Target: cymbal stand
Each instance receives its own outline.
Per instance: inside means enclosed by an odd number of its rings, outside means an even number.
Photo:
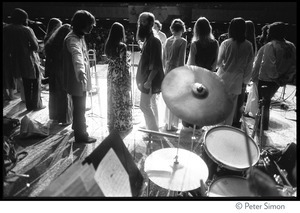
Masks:
[[[135,85],[134,87],[135,83],[134,81],[135,73],[135,62],[134,57],[135,59],[135,54],[134,47],[139,45],[135,45],[134,42],[133,40],[131,45],[128,46],[131,46],[131,65],[132,69],[131,76],[131,93],[132,109],[132,113],[134,116],[135,100]],[[140,121],[137,121],[135,117],[133,117],[133,123],[136,124],[140,123]]]
[[[196,140],[195,134],[196,126],[194,123],[193,128],[193,133],[191,139],[191,151],[193,151],[193,145]]]
[[[178,143],[177,146],[177,150],[176,155],[174,159],[175,159],[174,164],[174,165],[179,163],[178,160],[178,154],[180,141],[181,138],[179,133]],[[183,128],[182,126],[182,128],[181,131]]]
[[[252,134],[251,135],[251,136],[254,140],[255,134],[257,131],[259,123],[260,123],[260,130],[258,143],[260,147],[260,151],[262,151],[263,147],[263,125],[264,109],[264,99],[263,97],[260,101],[259,99],[259,108],[255,118],[255,121]]]

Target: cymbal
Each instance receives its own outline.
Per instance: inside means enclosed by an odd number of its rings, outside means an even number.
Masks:
[[[184,149],[170,148],[165,148],[156,151],[149,155],[145,160],[144,169],[148,176],[151,181],[162,188],[174,191],[188,191],[196,189],[200,187],[200,178],[205,182],[208,177],[208,168],[204,161],[200,157],[194,153]],[[174,164],[176,155],[177,157],[177,163]]]
[[[170,71],[165,77],[162,84],[162,96],[167,106],[173,114],[185,121],[192,124],[196,124],[200,126],[217,124],[225,120],[229,115],[233,107],[233,102],[228,95],[224,84],[220,77],[218,77],[215,73],[201,67],[193,66],[181,66]]]

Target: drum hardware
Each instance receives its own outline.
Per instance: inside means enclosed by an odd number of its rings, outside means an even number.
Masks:
[[[206,181],[208,176],[208,170],[207,166],[203,160],[199,156],[192,152],[184,149],[174,148],[165,148],[156,151],[149,155],[145,160],[144,169],[148,176],[150,180],[159,186],[169,191],[182,192],[190,191],[196,189],[200,187],[200,180]]]
[[[265,98],[263,97],[259,100],[258,105],[259,103],[258,110],[258,111],[255,118],[255,122],[253,130],[251,137],[254,138],[256,132],[258,128],[259,123],[260,125],[259,139],[258,141],[260,149],[260,151],[262,151],[264,147],[263,137],[264,133],[263,126],[264,110]],[[268,87],[265,85],[264,85],[261,87],[263,91],[265,89]]]
[[[248,142],[246,142],[245,133],[241,130],[237,128],[229,126],[223,125],[225,126],[216,126],[210,129],[206,132],[203,145],[203,149],[201,158],[203,158],[209,169],[209,175],[207,183],[209,186],[214,183],[219,179],[223,177],[230,176],[237,176],[245,179],[247,170],[250,167],[247,148],[246,143],[248,143],[251,157],[250,161],[252,166],[256,166],[256,165],[260,158],[260,151],[257,145],[251,137],[247,135],[248,137]]]
[[[152,153],[153,149],[152,145],[153,141],[152,140],[152,136],[156,135],[157,136],[169,137],[174,138],[179,138],[179,136],[177,135],[172,134],[168,133],[165,133],[151,130],[143,129],[140,128],[137,130],[148,134],[148,141],[146,154],[148,155]]]
[[[250,171],[252,168],[252,163],[251,154],[249,138],[247,129],[247,125],[245,120],[245,116],[244,118],[243,113],[241,113],[242,115],[242,117],[244,125],[244,132],[246,144],[247,150],[246,148],[247,152],[247,154],[249,166]]]
[[[245,197],[255,196],[255,194],[251,192],[251,191],[248,186],[248,182],[246,178],[238,176],[230,175],[228,176],[220,177],[213,181],[209,186],[206,195],[209,197],[240,197],[247,196]]]
[[[143,132],[148,133],[148,141],[146,149],[146,154],[149,155],[153,152],[153,145],[152,136],[154,135],[168,137],[174,138],[178,138],[180,136],[176,135],[167,133],[164,133],[156,131],[143,129],[140,128],[137,130]],[[150,189],[150,181],[148,177],[148,180],[146,184],[147,186],[147,196],[149,196],[150,192],[149,187]]]
[[[166,148],[158,150],[152,153],[147,157],[144,165],[144,169],[148,176],[148,184],[150,187],[150,180],[159,186],[168,190],[168,195],[175,195],[175,192],[189,191],[200,187],[200,180],[206,180],[208,176],[208,170],[207,166],[203,160],[199,156],[192,152],[179,148],[180,140],[180,135],[179,135],[177,148]],[[178,137],[177,135],[173,135],[149,130],[140,130],[153,134],[168,136]]]
[[[264,167],[268,175],[272,177],[276,184],[277,189],[282,196],[292,197],[296,195],[297,189],[297,187],[293,187],[292,185],[287,178],[288,172],[287,174],[286,170],[280,168],[276,162],[270,157],[269,156],[268,152],[264,150],[261,155],[262,161],[264,165]]]
[[[287,178],[287,172],[279,167],[277,163],[269,157],[268,152],[264,150],[261,155],[264,165],[265,168],[267,172],[274,180],[277,184],[282,186],[286,185],[290,187],[294,187],[292,185]]]

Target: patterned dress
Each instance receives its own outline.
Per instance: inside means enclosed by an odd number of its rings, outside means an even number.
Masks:
[[[132,110],[131,87],[131,77],[129,71],[129,57],[126,51],[126,46],[120,45],[117,50],[120,56],[116,57],[108,58],[108,64],[107,87],[107,120],[108,128],[110,132],[114,129],[120,131],[129,131],[132,127]]]

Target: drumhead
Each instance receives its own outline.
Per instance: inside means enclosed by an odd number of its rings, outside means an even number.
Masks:
[[[240,171],[244,170],[250,167],[248,160],[247,149],[246,141],[244,132],[239,129],[229,126],[218,126],[212,128],[206,132],[205,137],[204,144],[204,148],[208,156],[216,163],[228,169]],[[252,163],[252,166],[258,162],[260,154],[259,148],[252,138],[248,136],[250,147]]]
[[[250,191],[247,180],[245,178],[237,176],[225,176],[227,177],[222,177],[215,180],[209,187],[207,195],[209,197],[251,197],[256,195]]]

